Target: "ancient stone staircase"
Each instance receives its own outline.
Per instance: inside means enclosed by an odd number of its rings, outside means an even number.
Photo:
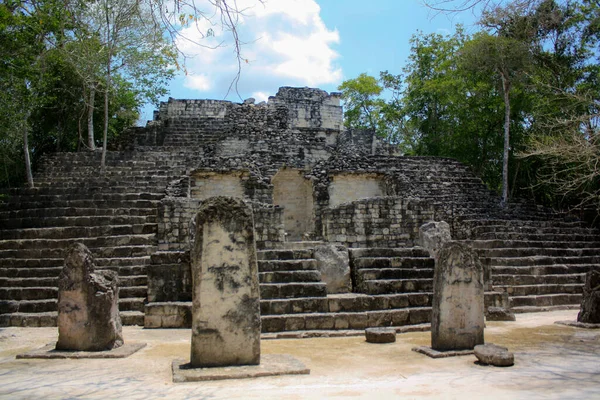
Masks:
[[[37,187],[14,190],[0,209],[0,319],[2,326],[55,326],[57,293],[56,280],[63,264],[64,251],[71,243],[80,242],[89,247],[95,257],[98,268],[116,270],[120,277],[120,299],[119,306],[124,324],[143,324],[143,313],[147,290],[145,266],[149,263],[151,254],[156,251],[157,205],[164,192],[170,167],[166,159],[162,164],[154,159],[146,160],[136,154],[108,152],[106,171],[99,172],[100,153],[61,153],[47,159],[35,180]]]
[[[526,312],[579,307],[586,272],[592,269],[600,270],[600,236],[596,230],[584,226],[579,222],[569,222],[541,214],[530,214],[540,219],[505,219],[488,219],[465,222],[470,226],[469,238],[486,266],[491,269],[491,278],[494,289],[508,293],[513,312]]]

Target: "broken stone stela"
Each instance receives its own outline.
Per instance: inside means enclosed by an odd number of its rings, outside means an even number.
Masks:
[[[89,351],[100,351],[113,349],[123,345],[122,327],[118,307],[118,275],[115,271],[101,270],[95,271],[95,264],[92,254],[86,246],[77,242],[69,247],[66,253],[65,264],[58,280],[58,328],[59,334],[56,350]]]
[[[448,242],[442,248],[435,266],[432,308],[431,337],[433,349],[438,351],[461,350],[473,349],[477,345],[484,343],[484,300],[483,267],[476,253],[467,245],[457,242]]]

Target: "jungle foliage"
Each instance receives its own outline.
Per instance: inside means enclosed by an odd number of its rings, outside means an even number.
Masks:
[[[471,166],[473,170],[488,186],[509,198],[528,197],[546,205],[562,208],[591,207],[600,210],[600,144],[598,128],[598,106],[600,102],[599,60],[600,52],[600,6],[597,1],[521,0],[497,3],[484,8],[479,21],[480,31],[469,36],[460,26],[450,35],[416,33],[411,40],[411,54],[405,67],[396,73],[382,72],[379,79],[365,75],[344,82],[340,87],[344,98],[361,99],[355,92],[362,87],[369,94],[370,120],[385,121],[376,126],[379,135],[398,145],[405,154],[453,157]],[[345,124],[354,127],[370,127],[359,114],[365,105],[353,101],[353,106],[346,113]],[[379,85],[382,94],[367,90],[361,83],[369,78]]]

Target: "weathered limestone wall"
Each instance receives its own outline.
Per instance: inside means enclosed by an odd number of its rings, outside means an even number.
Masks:
[[[290,125],[291,128],[314,128],[329,129],[340,131],[343,129],[342,109],[340,105],[341,93],[333,93],[329,94],[323,90],[317,89],[305,88],[301,89],[288,87],[281,87],[276,96],[270,97],[268,103],[270,107],[279,106],[284,106],[288,109]]]
[[[333,176],[332,181],[329,186],[329,207],[335,207],[343,203],[346,203],[362,199],[385,196],[385,188],[383,180],[383,175],[377,174],[365,174],[341,173]]]
[[[191,198],[203,200],[217,195],[244,198],[244,181],[249,180],[249,173],[245,171],[217,172],[212,172],[198,171],[191,174],[190,179],[190,192]]]
[[[314,226],[314,216],[313,191],[312,182],[304,177],[302,170],[290,169],[285,168],[278,171],[272,180],[273,186],[273,204],[283,207],[283,221],[288,240],[300,240],[305,233],[312,233]]]
[[[196,214],[202,200],[198,199],[167,197],[162,200],[158,210],[158,233],[157,231],[159,250],[163,251],[189,250],[190,228],[190,221]],[[279,207],[261,203],[252,203],[254,212],[257,248],[270,248],[276,243],[284,241],[283,214],[283,210]]]
[[[166,107],[161,107],[159,112],[160,118],[177,118],[181,119],[190,118],[217,118],[221,119],[225,117],[228,102],[216,100],[177,100],[170,97]]]
[[[323,213],[323,236],[326,241],[341,243],[351,247],[390,247],[413,246],[418,243],[419,235],[419,227],[424,223],[435,219],[435,212],[433,207],[429,202],[412,199],[408,199],[393,197],[381,197],[354,201],[350,203],[346,203],[334,208],[325,209]]]

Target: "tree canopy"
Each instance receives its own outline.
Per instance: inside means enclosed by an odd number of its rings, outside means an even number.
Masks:
[[[600,211],[600,152],[598,136],[598,109],[600,102],[599,44],[600,32],[600,5],[594,0],[562,1],[556,0],[468,1],[426,0],[426,4],[441,12],[458,12],[467,9],[481,12],[478,32],[468,35],[460,26],[450,35],[416,33],[411,40],[411,51],[407,64],[397,73],[384,71],[377,83],[385,88],[383,77],[393,78],[396,93],[392,98],[371,93],[368,102],[379,110],[387,109],[387,115],[394,118],[380,119],[376,128],[380,135],[397,138],[406,154],[444,156],[456,158],[470,165],[489,187],[498,191],[506,202],[511,197],[529,197],[546,205],[565,208],[591,205]],[[354,108],[353,87],[346,84],[339,87],[350,106],[345,116],[348,125],[368,118],[367,108]]]

